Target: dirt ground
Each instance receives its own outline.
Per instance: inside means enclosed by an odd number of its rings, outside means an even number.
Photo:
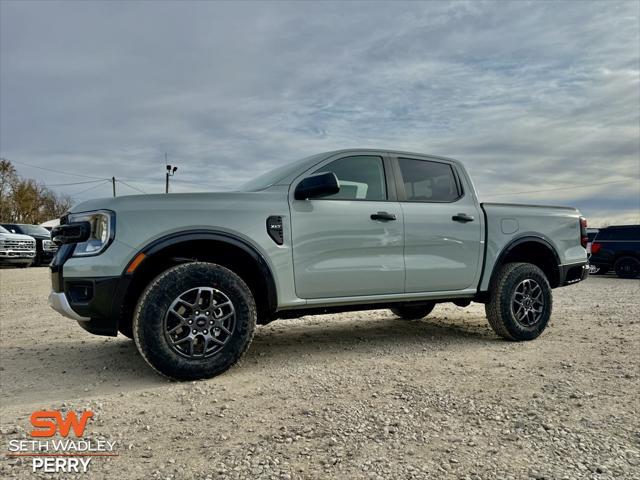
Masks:
[[[91,459],[89,474],[75,476],[92,478],[209,479],[225,478],[312,479],[395,479],[420,478],[485,479],[495,478],[580,479],[640,478],[640,281],[595,276],[578,285],[554,290],[554,311],[549,329],[535,342],[511,343],[498,339],[487,326],[482,305],[473,304],[465,309],[440,304],[426,321],[404,322],[385,310],[284,320],[259,328],[245,360],[222,376],[206,381],[181,383],[166,381],[148,368],[129,339],[93,337],[46,306],[49,282],[47,269],[0,270],[1,435],[0,478],[32,478],[31,459],[6,457],[11,439],[30,438],[29,414],[39,409],[92,410],[95,415],[86,432],[88,438],[116,440],[117,457]]]

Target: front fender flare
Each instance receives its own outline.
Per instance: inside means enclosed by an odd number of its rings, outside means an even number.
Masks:
[[[256,263],[260,272],[264,277],[267,288],[267,296],[268,308],[270,312],[274,312],[277,308],[277,293],[275,281],[272,271],[266,259],[258,249],[240,237],[226,232],[204,229],[197,229],[173,233],[154,240],[139,250],[127,264],[123,272],[123,276],[128,276],[127,270],[136,258],[141,253],[145,255],[144,261],[146,261],[163,250],[171,246],[188,241],[201,240],[207,240],[220,242],[229,244],[241,249],[251,257]]]

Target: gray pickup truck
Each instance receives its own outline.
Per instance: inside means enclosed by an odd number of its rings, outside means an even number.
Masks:
[[[552,308],[552,289],[581,281],[588,275],[586,222],[575,208],[488,203],[480,203],[463,164],[453,159],[404,152],[373,150],[342,150],[315,155],[265,174],[233,192],[130,196],[87,201],[73,208],[52,233],[60,248],[51,266],[53,288],[49,300],[53,308],[94,334],[115,336],[119,333],[134,339],[140,353],[155,370],[171,378],[192,379],[215,376],[235,364],[250,345],[256,326],[276,319],[345,311],[387,308],[403,320],[427,317],[437,303],[452,302],[462,307],[473,301],[484,303],[489,324],[498,335],[510,340],[530,340],[538,337],[548,324]]]

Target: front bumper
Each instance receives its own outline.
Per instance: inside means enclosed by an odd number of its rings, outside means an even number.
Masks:
[[[124,297],[131,279],[126,276],[106,277],[64,277],[63,272],[65,263],[72,253],[72,247],[64,245],[60,250],[51,264],[51,274],[52,290],[49,296],[49,303],[52,308],[61,314],[78,322],[81,327],[89,332],[98,335],[117,336]]]
[[[51,307],[55,310],[62,315],[80,322],[90,321],[91,318],[83,317],[73,310],[70,305],[65,294],[61,292],[56,292],[52,290],[48,298],[48,302]]]
[[[36,255],[35,251],[13,250],[0,250],[0,261],[11,260],[21,260],[25,261],[34,259]]]
[[[5,254],[5,255],[0,254],[0,265],[29,265],[33,263],[35,255],[31,255],[25,256],[23,251],[19,254],[13,255],[9,255]]]

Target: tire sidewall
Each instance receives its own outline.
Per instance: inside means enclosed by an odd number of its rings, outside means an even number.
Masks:
[[[160,373],[175,379],[193,379],[210,377],[223,372],[235,364],[246,350],[252,338],[256,322],[256,307],[249,288],[235,273],[219,265],[201,262],[196,262],[171,268],[155,279],[144,292],[137,306],[133,322],[134,339],[139,350],[150,365]],[[232,336],[219,352],[209,358],[192,359],[181,356],[170,345],[164,333],[164,321],[166,313],[173,301],[184,292],[197,287],[213,287],[224,293],[233,304],[235,311],[235,326]]]
[[[551,288],[547,279],[543,272],[536,265],[526,264],[521,264],[508,272],[506,277],[502,283],[502,287],[500,293],[500,308],[504,326],[512,337],[517,340],[531,340],[536,338],[544,331],[548,324],[552,313],[552,295]],[[512,301],[515,289],[520,283],[527,279],[535,280],[543,291],[544,305],[541,319],[535,324],[530,327],[523,326],[516,320],[511,308]]]
[[[615,272],[618,277],[627,279],[632,278],[636,278],[638,275],[638,269],[640,262],[636,259],[632,257],[626,256],[628,257],[623,257],[616,261],[614,268]],[[622,270],[622,267],[627,263],[631,265],[635,266],[635,271],[629,272]]]
[[[429,303],[431,304],[415,305],[401,305],[391,308],[392,313],[404,320],[420,320],[424,318],[430,314],[433,310],[435,306],[435,303]]]

